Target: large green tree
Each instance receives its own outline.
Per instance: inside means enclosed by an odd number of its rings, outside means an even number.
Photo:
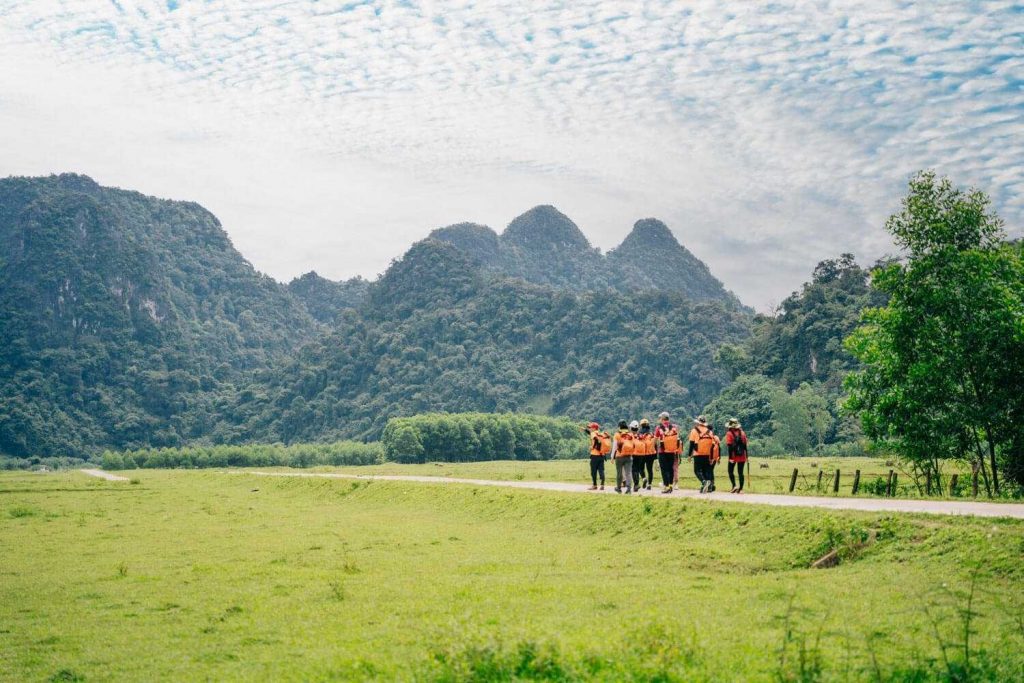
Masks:
[[[1006,243],[1001,221],[991,210],[989,198],[981,191],[960,189],[929,171],[914,176],[901,210],[890,218],[886,225],[906,258],[875,270],[872,284],[890,297],[887,306],[869,309],[845,346],[864,366],[846,380],[850,396],[847,407],[859,415],[869,437],[913,462],[920,470],[939,475],[941,457],[966,458],[980,471],[990,494],[1000,492],[1000,468],[1021,485],[1022,421],[1024,417],[1024,269],[1019,248]]]

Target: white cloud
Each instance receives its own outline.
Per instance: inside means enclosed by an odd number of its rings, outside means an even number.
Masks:
[[[79,170],[103,182],[199,201],[219,215],[241,251],[258,267],[284,279],[311,268],[334,277],[375,274],[432,227],[465,219],[501,226],[535,203],[554,203],[575,219],[595,242],[606,249],[620,241],[636,218],[658,215],[745,300],[761,307],[778,301],[807,277],[816,260],[850,250],[869,260],[890,248],[881,227],[912,172],[926,166],[989,191],[1010,226],[1021,225],[1024,151],[1024,13],[1012,2],[717,2],[661,3],[381,2],[329,1],[169,2],[0,0],[0,175]]]

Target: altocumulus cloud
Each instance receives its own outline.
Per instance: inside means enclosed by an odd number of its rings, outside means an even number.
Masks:
[[[455,2],[290,1],[194,2],[0,0],[0,174],[81,170],[108,182],[201,201],[220,215],[239,247],[259,268],[283,279],[312,268],[331,276],[374,275],[411,242],[439,224],[472,219],[500,228],[517,213],[537,203],[556,203],[602,248],[617,244],[637,217],[658,215],[746,301],[763,308],[779,300],[806,278],[815,260],[849,250],[868,260],[892,249],[881,228],[913,171],[927,166],[988,191],[1013,232],[1023,218],[1024,8],[1013,2],[840,2]]]

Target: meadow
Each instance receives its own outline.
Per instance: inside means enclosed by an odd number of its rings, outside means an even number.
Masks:
[[[211,470],[125,471],[131,482],[105,482],[77,473],[0,473],[0,679],[7,680],[609,680],[1019,680],[1024,669],[1024,602],[1019,587],[1024,575],[1024,523],[1009,521],[736,506],[700,501],[579,495],[458,485],[268,477]],[[810,563],[835,548],[841,561],[830,569],[810,569]]]

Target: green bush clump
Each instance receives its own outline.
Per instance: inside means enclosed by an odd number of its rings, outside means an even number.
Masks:
[[[174,448],[143,449],[121,452],[104,452],[101,459],[103,468],[109,470],[151,468],[171,469],[180,468],[250,467],[265,467],[278,466],[303,468],[325,465],[370,465],[382,462],[383,450],[379,443],[366,443],[351,441],[342,441],[328,444],[256,444],[236,446],[221,445]]]
[[[581,432],[581,425],[568,419],[525,414],[460,413],[456,414],[437,413],[390,419],[385,428],[382,437],[383,451],[388,460],[404,463],[419,463],[431,461],[457,462],[499,460],[548,460],[558,458],[568,459],[588,455],[587,440]]]

